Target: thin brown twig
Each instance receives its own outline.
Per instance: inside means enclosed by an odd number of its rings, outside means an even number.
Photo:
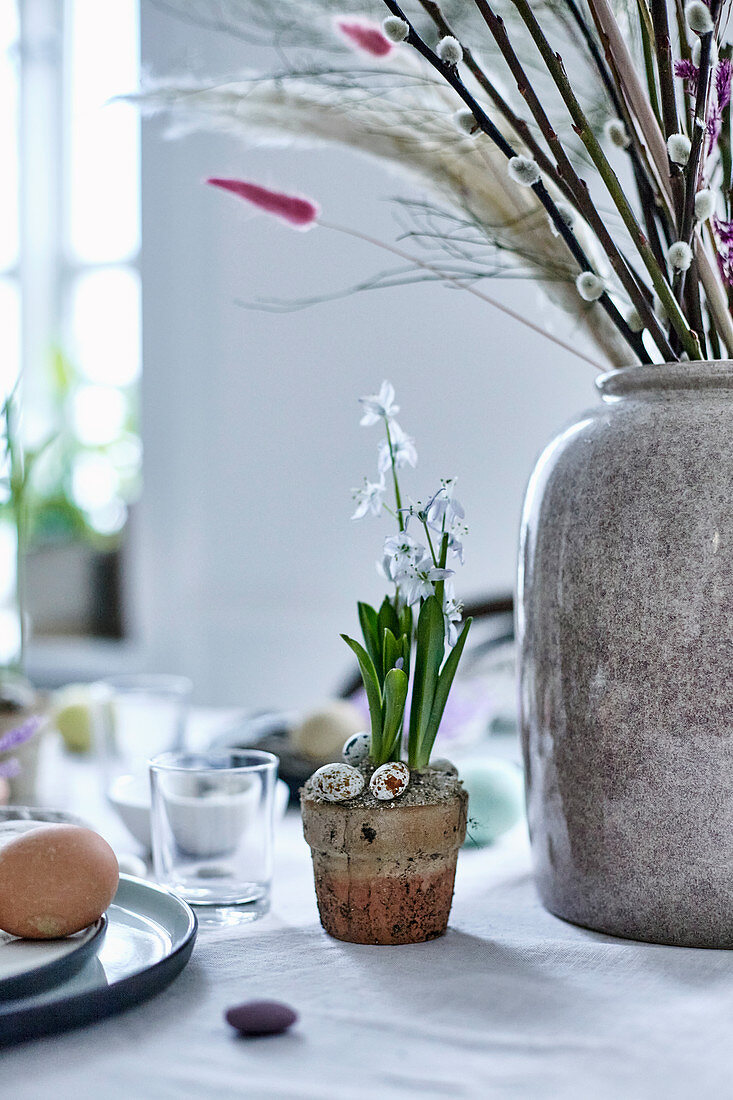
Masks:
[[[506,101],[477,61],[470,49],[461,41],[464,62],[478,84],[488,96],[532,155],[546,176],[550,178],[571,204],[575,205],[574,196],[557,171],[556,167],[537,141],[525,119],[521,118]],[[458,41],[458,36],[447,21],[438,4],[433,0],[418,0],[432,20],[441,35],[455,37]]]
[[[691,329],[673,294],[665,273],[658,265],[649,244],[640,227],[619,180],[604,153],[574,92],[559,54],[554,53],[536,17],[528,0],[512,0],[527,28],[567,108],[577,132],[595,165],[628,231],[674,329],[677,333],[684,349],[691,359],[701,359],[701,351],[698,337]],[[590,0],[598,3],[606,0]]]
[[[528,107],[557,161],[558,171],[572,190],[578,207],[599,241],[612,267],[663,356],[672,356],[672,349],[650,305],[648,289],[645,294],[627,265],[596,208],[585,183],[577,174],[534,89],[511,43],[503,20],[491,7],[487,0],[475,0],[476,5],[488,27]]]
[[[666,137],[679,132],[679,127],[672,61],[671,44],[667,14],[667,0],[651,0],[651,13],[655,38],[655,44],[663,123]],[[681,169],[668,158],[670,183],[678,227],[681,223],[684,203],[684,186],[682,178]]]
[[[496,126],[476,99],[466,87],[459,75],[456,66],[443,62],[418,33],[396,0],[382,0],[388,10],[407,25],[408,31],[405,41],[417,51],[447,82],[474,114],[478,128],[488,136],[507,159],[511,160],[516,154],[511,144]],[[530,186],[548,215],[557,232],[580,267],[581,271],[593,272],[593,266],[572,230],[568,225],[542,180]],[[604,292],[598,300],[598,304],[607,314],[616,328],[643,363],[648,357],[641,335],[633,332],[608,293]]]

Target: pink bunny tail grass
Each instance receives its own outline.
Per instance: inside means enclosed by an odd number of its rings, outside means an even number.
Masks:
[[[391,53],[393,48],[392,44],[381,31],[377,25],[364,20],[341,19],[336,21],[337,28],[348,41],[359,49],[373,57],[380,58],[384,57]]]
[[[307,229],[315,223],[320,213],[320,208],[312,201],[272,190],[250,182],[218,178],[209,178],[206,183],[230,192],[249,202],[258,208],[283,220],[292,226],[301,229]]]

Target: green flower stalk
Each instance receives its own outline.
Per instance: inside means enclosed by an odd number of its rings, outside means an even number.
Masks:
[[[354,491],[356,506],[352,519],[387,512],[397,524],[397,533],[386,538],[380,572],[395,588],[384,599],[378,610],[362,601],[357,605],[363,643],[343,634],[343,639],[357,657],[369,707],[371,726],[371,762],[376,766],[402,758],[404,735],[407,724],[407,761],[410,768],[419,769],[427,767],[471,623],[469,618],[461,627],[462,607],[454,595],[451,564],[463,561],[462,538],[466,531],[463,508],[455,497],[455,479],[445,480],[427,503],[403,505],[399,471],[405,466],[416,466],[417,455],[412,438],[405,434],[394,418],[399,411],[392,386],[385,381],[378,394],[360,399],[364,408],[362,426],[384,423],[386,438],[379,446],[379,481],[364,480],[363,487]],[[394,491],[394,509],[385,502],[387,475]],[[410,522],[421,527],[420,541],[408,531]],[[408,720],[406,713],[410,682],[412,690]]]

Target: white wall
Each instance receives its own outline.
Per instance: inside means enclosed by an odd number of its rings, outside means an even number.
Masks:
[[[271,296],[295,297],[339,289],[390,263],[370,247],[319,229],[301,235],[252,213],[234,199],[201,184],[207,175],[242,176],[316,197],[329,218],[393,241],[397,231],[387,199],[403,186],[380,167],[339,150],[252,150],[225,136],[198,135],[174,142],[161,140],[162,124],[145,123],[143,150],[145,495],[139,519],[137,612],[152,667],[184,671],[195,677],[198,699],[247,705],[300,706],[318,699],[337,683],[349,663],[338,631],[355,629],[356,598],[379,598],[380,585],[374,569],[385,530],[378,520],[350,523],[350,489],[374,469],[379,429],[360,429],[356,398],[389,377],[397,388],[403,427],[416,436],[421,463],[409,483],[418,494],[429,492],[440,476],[458,475],[470,529],[461,590],[470,597],[512,588],[517,525],[524,486],[539,450],[567,420],[593,400],[592,369],[468,295],[429,285],[363,294],[284,316],[242,310],[235,300]],[[232,72],[253,62],[232,41],[183,24],[144,4],[143,60],[152,71]],[[487,288],[538,319],[545,309],[531,283],[487,284]]]

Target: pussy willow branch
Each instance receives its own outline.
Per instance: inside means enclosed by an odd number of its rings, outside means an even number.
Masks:
[[[408,25],[408,34],[405,40],[440,74],[472,111],[478,126],[494,143],[508,160],[516,155],[515,150],[495,125],[475,98],[464,85],[455,67],[443,62],[419,35],[396,0],[382,0],[389,11]],[[532,185],[532,189],[582,271],[593,271],[593,266],[571,230],[567,225],[542,180]],[[622,336],[643,362],[647,355],[640,335],[632,332],[624,318],[608,294],[604,292],[598,302]]]
[[[667,15],[667,0],[651,0],[651,14],[653,24],[663,123],[666,137],[679,132],[679,122],[678,118],[670,36]],[[680,168],[668,159],[668,168],[678,227],[681,225],[684,200],[684,188]]]
[[[607,159],[572,89],[560,57],[553,52],[527,0],[512,0],[529,31],[558,90],[569,112],[575,127],[598,171],[617,209],[648,272],[658,296],[683,347],[691,359],[700,359],[702,355],[699,341],[696,335],[690,328],[673,294],[665,275],[659,266],[613,169]]]
[[[592,201],[586,184],[577,174],[561,142],[541,104],[509,39],[503,20],[493,10],[486,0],[475,0],[476,5],[491,33],[498,48],[515,80],[518,90],[525,100],[551,151],[556,158],[559,173],[567,182],[576,197],[576,204],[594,232],[618,278],[651,334],[661,354],[666,358],[673,357],[672,349],[652,309],[647,295],[637,283]]]
[[[684,172],[685,191],[684,200],[684,209],[680,229],[680,239],[691,245],[694,231],[694,203],[701,175],[704,145],[707,138],[706,119],[711,80],[711,62],[714,32],[701,36],[701,50],[693,121],[691,150]],[[714,24],[720,12],[721,0],[711,0],[710,13]],[[679,282],[678,293],[681,299],[685,280],[683,272]]]
[[[654,54],[652,48],[652,42],[654,38],[654,32],[650,14],[646,0],[637,0],[644,66],[651,109],[660,128],[663,124],[656,83],[656,71]]]
[[[665,261],[656,218],[661,217],[668,245],[674,238],[665,220],[665,208],[658,200],[654,178],[649,166],[644,148],[637,132],[636,121],[629,110],[614,81],[606,61],[591,28],[574,0],[565,0],[565,4],[580,33],[592,62],[599,74],[609,100],[618,116],[626,125],[630,142],[628,152],[632,167],[647,235],[658,264],[664,269]]]
[[[663,197],[670,198],[669,163],[665,142],[646,93],[637,74],[633,60],[610,6],[608,0],[588,0],[589,6],[608,56],[618,77],[619,83],[629,108],[636,117],[659,181]]]
[[[506,101],[477,61],[470,49],[461,41],[464,63],[479,85],[488,96],[530,152],[541,169],[553,182],[571,204],[575,205],[574,196],[552,162],[535,138],[525,119],[521,118]],[[442,36],[459,37],[451,27],[435,0],[418,0]]]

